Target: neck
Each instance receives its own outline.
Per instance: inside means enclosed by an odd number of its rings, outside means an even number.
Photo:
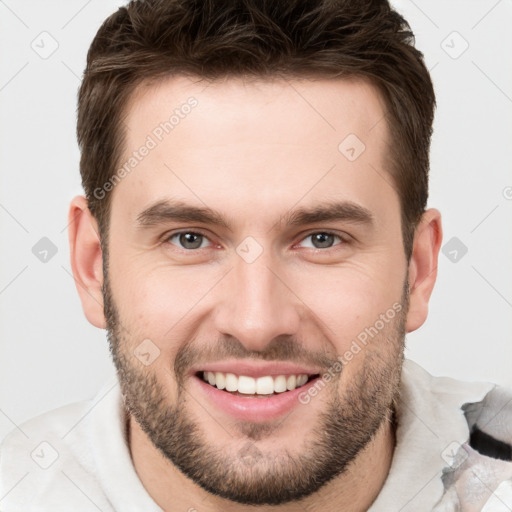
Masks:
[[[262,506],[258,507],[241,505],[208,493],[191,481],[160,453],[134,419],[130,417],[128,421],[129,445],[135,469],[142,483],[157,505],[166,512],[180,510],[208,512],[254,512],[256,507],[259,512],[291,512],[297,510],[297,504],[293,503],[277,506]],[[393,456],[395,441],[395,426],[391,416],[385,420],[372,440],[350,465],[344,473],[331,481],[315,493],[301,501],[301,508],[313,512],[328,510],[342,510],[346,512],[361,512],[367,510],[377,497],[387,477]]]

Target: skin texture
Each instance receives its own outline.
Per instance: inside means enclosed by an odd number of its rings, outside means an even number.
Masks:
[[[86,317],[97,327],[107,329],[129,415],[130,447],[135,468],[151,497],[165,510],[255,510],[241,503],[260,505],[259,510],[297,510],[296,498],[304,510],[367,510],[382,488],[391,463],[395,439],[391,415],[398,389],[405,333],[419,328],[426,319],[442,237],[439,211],[427,210],[417,228],[411,262],[406,261],[402,241],[399,198],[385,164],[389,139],[384,105],[373,86],[358,80],[227,80],[210,83],[177,76],[139,87],[126,110],[126,144],[121,166],[174,110],[193,96],[198,104],[113,188],[107,258],[102,256],[97,225],[81,195],[71,202],[69,235],[73,271]],[[326,371],[364,331],[372,326],[395,305],[401,309],[377,333],[307,405],[298,404],[288,415],[271,422],[239,422],[214,405],[200,389],[190,369],[215,361],[301,361]],[[168,199],[219,211],[230,227],[175,219],[140,227],[137,217],[156,201]],[[340,200],[363,207],[371,216],[371,223],[342,219],[287,226],[285,217],[298,208],[307,208]],[[366,150],[352,162],[337,147],[351,133],[363,142]],[[145,339],[156,359],[146,366],[134,355]],[[177,231],[199,233],[198,248],[186,249]],[[248,236],[254,261],[248,262],[237,250]],[[315,247],[315,234],[326,232],[335,234]]]

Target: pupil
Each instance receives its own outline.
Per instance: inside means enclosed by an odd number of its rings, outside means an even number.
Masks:
[[[200,247],[201,243],[201,238],[200,240],[201,235],[199,235],[192,233],[185,233],[180,236],[180,242],[185,248],[190,249],[194,249]]]
[[[328,247],[332,244],[330,244],[333,235],[326,233],[317,233],[314,238],[315,242],[319,242],[320,246],[323,247]]]

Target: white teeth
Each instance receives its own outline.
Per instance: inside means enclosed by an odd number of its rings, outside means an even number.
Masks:
[[[235,375],[231,373],[227,373],[226,376],[226,388],[225,388],[227,391],[234,392],[238,391],[238,379]]]
[[[274,377],[272,376],[265,376],[257,378],[242,375],[238,376],[232,373],[214,372],[203,372],[203,379],[211,385],[215,386],[219,389],[231,392],[238,392],[244,394],[252,395],[256,394],[261,395],[271,395],[274,393],[282,393],[286,391],[290,391],[304,385],[308,380],[308,376],[304,374],[290,375],[286,376],[282,375]]]
[[[215,384],[218,389],[224,389],[226,385],[226,379],[223,373],[219,372],[216,372],[215,375]]]
[[[300,375],[296,377],[298,378],[297,379],[296,383],[297,387],[303,386],[307,381],[307,375]]]
[[[286,377],[281,375],[281,376],[276,377],[274,380],[274,392],[279,393],[287,391],[287,385],[286,387],[287,382]]]
[[[274,380],[271,376],[267,376],[265,377],[261,377],[257,379],[256,384],[256,393],[259,394],[272,394],[274,391]]]
[[[256,382],[254,378],[246,376],[239,376],[238,381],[238,392],[245,394],[255,394],[256,390]]]
[[[297,379],[295,375],[290,375],[287,379],[287,390],[292,390],[296,388],[297,386]]]

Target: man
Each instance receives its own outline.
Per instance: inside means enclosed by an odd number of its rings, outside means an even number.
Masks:
[[[105,388],[94,401],[64,407],[28,422],[4,440],[0,461],[0,508],[5,511],[76,510],[127,511],[346,511],[509,510],[512,506],[511,393],[490,383],[467,383],[433,376],[403,356],[405,334],[423,325],[435,279],[442,234],[440,212],[426,208],[430,141],[435,100],[431,80],[405,21],[384,2],[268,2],[253,0],[235,2],[150,0],[132,2],[106,20],[91,45],[79,97],[78,124],[82,178],[86,196],[73,199],[68,217],[72,268],[86,317],[95,327],[106,328],[118,376],[117,384]]]

